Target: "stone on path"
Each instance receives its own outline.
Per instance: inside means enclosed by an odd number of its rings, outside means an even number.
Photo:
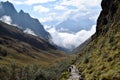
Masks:
[[[76,67],[75,65],[71,65],[71,67],[69,67],[70,75],[68,80],[81,80],[81,78],[82,80],[81,75],[79,75],[79,71]]]

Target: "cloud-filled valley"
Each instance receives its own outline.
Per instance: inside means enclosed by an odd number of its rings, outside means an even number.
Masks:
[[[101,0],[35,0],[37,1],[31,0],[8,0],[14,4],[18,12],[22,9],[26,12],[28,13],[33,17],[39,19],[39,20],[50,34],[51,34],[53,42],[58,45],[62,47],[69,48],[67,49],[72,49],[78,46],[86,40],[92,35],[95,33],[96,29],[96,21],[100,12],[101,8],[100,6]],[[25,32],[31,34],[35,35],[36,32],[33,32],[33,30],[28,28],[26,28]],[[12,20],[11,20],[9,16],[7,16],[7,23],[10,24]],[[0,0],[1,1],[8,1],[6,0]],[[4,19],[4,16],[3,18],[0,19]]]
[[[90,30],[80,30],[79,32],[75,33],[60,32],[55,29],[55,27],[52,27],[45,29],[51,34],[53,42],[59,46],[69,49],[72,49],[78,46],[82,43],[89,38],[91,37],[89,36],[92,36],[96,31],[96,25],[93,25]]]

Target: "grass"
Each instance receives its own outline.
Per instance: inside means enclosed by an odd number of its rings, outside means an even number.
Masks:
[[[59,59],[58,59],[48,64],[49,63],[42,63],[44,62],[37,60],[39,61],[35,61],[34,59],[33,63],[31,60],[30,62],[28,61],[22,62],[21,60],[12,58],[11,56],[3,57],[2,58],[1,56],[2,60],[0,60],[0,80],[40,80],[38,79],[43,80],[59,80],[64,76],[60,75],[63,74],[67,69],[74,61],[76,58],[76,56],[72,55],[68,56],[70,57],[66,57]],[[22,57],[23,59],[23,56]]]
[[[78,56],[79,56],[74,64],[75,64],[84,76],[85,79],[88,80],[119,80],[120,78],[120,25],[119,27],[120,23],[120,20],[117,20],[117,18],[115,18],[115,21],[111,23],[108,24],[110,24],[109,26],[109,30],[105,31],[107,32],[102,33],[102,31],[98,36],[94,36],[96,35],[96,33],[93,37],[92,41],[87,45],[86,46],[79,54]],[[117,14],[116,12],[116,17],[119,17],[120,16],[119,13],[120,9],[119,7]],[[98,27],[102,28],[104,30],[106,27],[106,25],[102,25]]]
[[[8,47],[8,45],[0,45],[1,52],[7,51],[7,55],[5,56],[1,55],[0,58],[0,80],[38,80],[39,76],[43,76],[43,78],[39,80],[57,79],[55,78],[59,76],[60,76],[60,75],[65,68],[68,67],[67,61],[71,61],[70,60],[66,60],[67,56],[59,56],[61,57],[56,56],[52,56],[50,55],[49,57],[49,54],[53,54],[46,51],[37,51],[31,50],[30,54],[26,53],[27,52],[21,53],[16,50],[18,47],[21,50],[22,45],[20,44],[18,44],[18,45],[13,48],[14,47]],[[56,50],[57,51],[52,50],[52,51],[49,52],[54,52],[56,54],[60,52]],[[32,55],[36,57],[34,57],[30,56]],[[25,45],[27,44],[22,43]],[[49,76],[52,75],[53,77]],[[57,70],[57,73],[56,73],[56,72]],[[54,76],[55,74],[56,76]],[[67,65],[64,65],[65,64]],[[36,72],[38,73],[35,73]],[[56,75],[57,74],[59,74],[57,75]]]
[[[115,36],[112,36],[113,41],[110,41],[112,40],[108,38],[110,37],[105,38],[107,37],[101,37],[101,36],[97,38],[98,42],[97,43],[93,43],[96,41],[91,42],[89,45],[88,44],[86,48],[82,51],[87,54],[87,58],[86,55],[83,55],[81,58],[80,56],[77,62],[76,61],[76,66],[81,70],[83,75],[85,75],[85,79],[87,80],[91,80],[95,79],[100,80],[119,80],[120,78],[120,51],[119,46],[120,42],[118,37],[118,33],[120,33],[119,31],[117,34],[117,38],[115,34]],[[93,49],[89,48],[92,50],[88,53],[88,50],[90,45],[93,45]],[[105,43],[103,43],[103,40],[105,40]],[[99,44],[102,44],[102,48],[101,45]],[[119,36],[120,38],[120,35]],[[99,46],[100,45],[100,48]]]

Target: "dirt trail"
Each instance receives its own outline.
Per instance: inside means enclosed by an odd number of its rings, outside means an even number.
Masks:
[[[75,65],[71,65],[71,67],[69,69],[70,75],[68,80],[83,80],[85,79],[82,79],[81,75],[79,75],[79,71],[76,67]]]

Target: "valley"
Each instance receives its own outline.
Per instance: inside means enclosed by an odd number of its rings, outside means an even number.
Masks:
[[[16,11],[13,5],[9,1],[5,2],[1,2],[0,6],[0,17],[4,16],[5,15],[9,16],[12,18],[13,22],[9,24],[4,21],[0,20],[0,80],[119,80],[120,78],[120,0],[102,0],[101,4],[102,10],[97,20],[96,33],[83,43],[72,51],[73,52],[67,53],[66,54],[65,49],[57,45],[52,42],[52,38],[50,34],[45,30],[43,26],[38,20],[33,18],[27,13],[26,13],[22,10],[19,12]],[[24,32],[26,28],[28,28],[33,31],[37,35],[32,35],[27,32],[27,33]]]

